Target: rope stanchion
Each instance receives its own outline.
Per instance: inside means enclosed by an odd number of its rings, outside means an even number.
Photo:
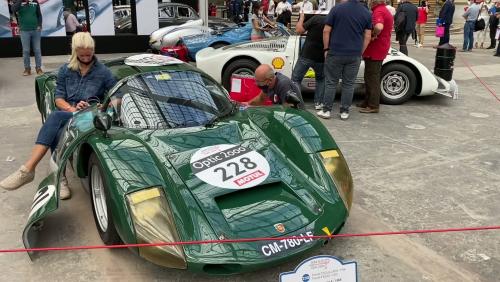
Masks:
[[[449,228],[443,229],[404,230],[400,231],[379,232],[326,235],[302,236],[263,237],[257,238],[228,239],[220,240],[185,241],[175,242],[163,242],[153,243],[131,244],[109,245],[81,246],[58,247],[36,248],[4,249],[0,249],[0,253],[38,252],[49,251],[69,251],[84,250],[107,249],[119,249],[124,248],[147,247],[168,246],[183,245],[193,245],[216,244],[243,243],[263,241],[275,241],[297,239],[330,239],[348,237],[365,237],[380,236],[401,235],[418,234],[441,233],[462,232],[471,231],[500,230],[500,226],[481,226],[479,227]]]

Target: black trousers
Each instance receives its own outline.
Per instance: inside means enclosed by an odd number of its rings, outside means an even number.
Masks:
[[[496,38],[495,40],[496,30],[497,30],[496,26],[494,26],[490,24],[490,29],[489,33],[491,44],[490,42],[490,47],[495,48],[496,44]]]
[[[372,60],[369,58],[364,58],[365,66],[364,70],[365,90],[365,96],[364,100],[362,104],[364,106],[368,106],[373,109],[379,109],[381,91],[380,84],[380,79],[382,63],[382,60]]]
[[[400,52],[406,55],[408,55],[407,41],[411,33],[407,33],[404,31],[399,31],[396,36],[399,42],[400,48]]]
[[[450,42],[449,41],[450,26],[447,24],[444,25],[445,29],[444,32],[444,36],[440,38],[438,46],[439,45],[445,44]]]

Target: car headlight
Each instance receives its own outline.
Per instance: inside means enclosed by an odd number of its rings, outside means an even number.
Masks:
[[[349,212],[352,204],[353,192],[353,183],[351,174],[346,162],[340,150],[326,150],[328,151],[319,152],[324,166],[327,171],[332,178],[337,188],[337,190]]]
[[[177,233],[172,213],[161,188],[154,188],[146,189],[126,195],[129,205],[138,243],[176,242],[180,240]],[[171,268],[187,269],[187,265],[182,246],[178,245],[174,246],[166,246],[143,247],[139,247],[139,255],[156,264]]]

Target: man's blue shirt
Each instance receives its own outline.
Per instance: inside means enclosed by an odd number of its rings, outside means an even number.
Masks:
[[[87,101],[87,98],[98,97],[102,103],[105,93],[111,89],[115,85],[116,81],[110,70],[96,59],[91,68],[85,76],[81,76],[80,71],[74,71],[68,68],[68,64],[64,64],[59,70],[57,78],[57,83],[56,87],[55,98],[63,98],[67,102],[74,106],[81,101]]]
[[[337,5],[331,9],[324,24],[332,26],[332,31],[330,35],[330,41],[329,45],[330,53],[336,56],[361,56],[363,47],[364,35],[365,30],[370,30],[372,27],[371,15],[367,8],[365,7],[356,0],[347,0],[349,1]]]

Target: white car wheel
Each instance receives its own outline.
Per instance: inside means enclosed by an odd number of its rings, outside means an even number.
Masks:
[[[382,68],[380,85],[381,89],[381,101],[386,104],[390,104],[394,105],[401,104],[405,102],[415,94],[416,87],[417,81],[415,74],[408,66],[401,64],[390,64]]]

